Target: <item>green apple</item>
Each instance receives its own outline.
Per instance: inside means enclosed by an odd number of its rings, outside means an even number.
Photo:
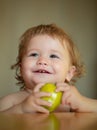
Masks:
[[[44,107],[46,108],[51,112],[55,110],[59,105],[61,101],[62,96],[62,92],[58,92],[54,91],[56,90],[56,85],[51,83],[47,83],[43,86],[41,86],[43,87],[39,90],[45,92],[50,92],[51,94],[51,96],[49,97],[43,96],[45,97],[41,97],[42,99],[52,103],[52,106],[49,107],[47,106]]]

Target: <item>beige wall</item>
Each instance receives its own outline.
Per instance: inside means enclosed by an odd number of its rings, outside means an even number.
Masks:
[[[74,40],[77,44],[81,52],[87,68],[87,74],[85,77],[78,81],[77,85],[79,90],[85,95],[90,97],[97,98],[97,84],[96,86],[97,80],[97,69],[96,71],[97,65],[97,58],[96,54],[97,48],[97,4],[96,0],[0,0],[0,96],[2,96],[12,92],[17,91],[19,87],[15,85],[14,72],[15,71],[10,70],[10,65],[14,63],[17,54],[18,42],[20,35],[27,29],[32,26],[43,23],[55,23],[66,30],[73,38]]]

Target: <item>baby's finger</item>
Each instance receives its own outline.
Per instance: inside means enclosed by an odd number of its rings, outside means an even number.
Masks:
[[[33,91],[34,92],[39,92],[41,87],[45,84],[43,83],[39,83],[41,84],[36,85]]]
[[[51,95],[51,93],[47,92],[38,92],[34,93],[34,96],[38,98],[46,96],[46,97],[50,97]]]
[[[67,91],[67,92],[63,94],[62,100],[62,104],[67,104],[67,102],[69,98],[71,93],[69,92],[71,91]]]
[[[49,114],[49,110],[48,110],[45,108],[41,106],[37,106],[37,111],[40,112]]]
[[[50,107],[52,104],[52,103],[42,99],[39,99],[37,103],[37,104],[42,106],[46,106]]]
[[[60,86],[56,88],[56,92],[63,91],[64,92],[70,90],[70,86],[68,85],[64,86]]]

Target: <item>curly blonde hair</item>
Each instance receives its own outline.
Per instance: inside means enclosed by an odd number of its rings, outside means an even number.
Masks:
[[[76,68],[76,71],[74,76],[72,80],[70,82],[74,84],[76,81],[76,79],[82,77],[85,72],[85,69],[84,64],[81,59],[79,51],[77,47],[73,42],[69,35],[64,32],[64,30],[63,30],[55,25],[56,24],[50,24],[44,25],[43,24],[29,28],[26,32],[25,30],[24,34],[21,36],[20,41],[18,55],[16,61],[16,63],[10,67],[12,68],[10,69],[14,69],[16,70],[16,74],[15,78],[19,81],[16,83],[22,87],[20,88],[24,88],[25,84],[20,71],[20,64],[25,53],[27,46],[29,42],[34,36],[39,35],[44,35],[46,34],[54,38],[58,38],[56,39],[60,40],[60,42],[64,47],[64,44],[67,44],[67,46],[70,56],[72,66],[73,64]],[[67,42],[64,42],[65,41]]]

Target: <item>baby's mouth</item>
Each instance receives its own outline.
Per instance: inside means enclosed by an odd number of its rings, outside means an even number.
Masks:
[[[34,73],[42,73],[47,74],[51,74],[49,71],[41,69],[34,71]]]

